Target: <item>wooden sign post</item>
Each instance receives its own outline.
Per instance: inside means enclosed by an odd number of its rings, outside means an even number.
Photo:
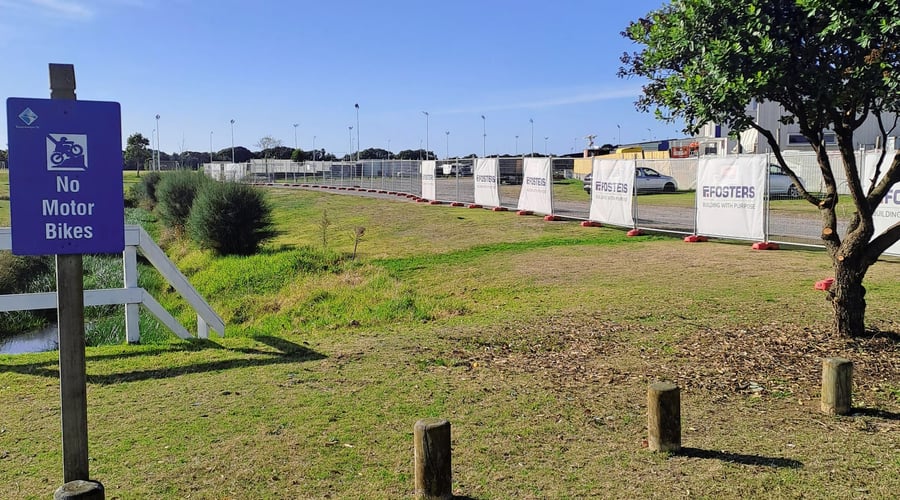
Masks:
[[[83,260],[80,254],[56,255],[56,274],[59,341],[59,356],[64,482],[87,480],[89,476],[87,430],[86,374],[83,291]],[[51,99],[76,99],[74,65],[50,64]]]

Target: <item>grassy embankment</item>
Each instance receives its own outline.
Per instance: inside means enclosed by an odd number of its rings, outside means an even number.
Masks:
[[[884,338],[845,340],[828,337],[829,309],[811,284],[831,272],[825,254],[809,251],[752,252],[745,244],[689,244],[661,238],[626,239],[621,232],[500,213],[273,188],[279,236],[260,256],[220,259],[168,238],[168,254],[229,323],[226,339],[88,348],[91,471],[113,497],[396,498],[411,495],[412,425],[418,417],[445,416],[453,422],[455,493],[476,498],[643,497],[673,496],[726,497],[888,497],[898,490],[900,389],[897,343]],[[61,483],[57,362],[55,353],[0,357],[0,476],[14,497],[45,497]],[[646,434],[646,384],[662,378],[682,385],[684,454],[649,454],[640,444]],[[821,357],[841,355],[856,361],[855,417],[825,417],[818,412],[817,388]],[[896,305],[900,300],[900,264],[880,261],[867,278],[870,324],[897,332]],[[164,291],[161,299],[188,327],[195,321],[179,301]],[[367,228],[356,261],[348,259],[356,226]],[[327,251],[322,249],[322,226],[327,229]]]

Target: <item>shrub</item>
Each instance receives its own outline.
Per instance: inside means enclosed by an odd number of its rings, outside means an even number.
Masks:
[[[195,198],[205,185],[210,184],[211,180],[202,173],[184,170],[166,173],[160,180],[156,189],[156,196],[158,200],[157,210],[163,222],[170,227],[180,230],[185,227]]]
[[[271,214],[272,210],[263,192],[249,185],[229,182],[227,183],[210,183],[198,194],[189,218],[187,228],[191,238],[205,248],[209,248],[221,255],[251,255],[257,251],[261,243],[275,236]]]
[[[56,283],[52,280],[55,269],[52,256],[17,256],[7,251],[0,251],[0,294],[12,294],[53,291]],[[0,334],[16,333],[39,327],[53,321],[56,315],[56,309],[43,310],[0,312]]]
[[[155,171],[151,171],[142,176],[140,181],[132,186],[127,196],[133,201],[135,206],[141,206],[151,210],[155,207],[158,201],[156,192],[158,184],[161,178],[160,172]]]

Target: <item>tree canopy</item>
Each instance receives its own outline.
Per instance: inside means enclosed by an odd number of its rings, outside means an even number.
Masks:
[[[687,133],[696,134],[706,122],[725,124],[737,132],[751,128],[758,130],[806,200],[820,208],[823,219],[823,241],[831,257],[837,280],[829,295],[835,308],[835,329],[844,334],[863,334],[865,305],[862,281],[869,266],[890,246],[900,240],[900,224],[895,224],[878,236],[874,235],[873,213],[894,184],[900,181],[900,162],[896,157],[885,172],[878,171],[866,191],[856,161],[853,134],[872,115],[879,121],[883,143],[894,124],[900,101],[898,70],[900,60],[900,0],[864,2],[853,0],[677,0],[630,24],[622,35],[643,47],[639,51],[623,55],[619,76],[645,78],[644,92],[635,104],[640,110],[653,111],[663,120],[685,119]],[[783,110],[780,123],[796,124],[815,152],[825,185],[824,193],[808,193],[784,160],[775,132],[761,127],[747,111],[750,102],[777,101]],[[837,183],[826,149],[827,130],[834,131],[855,212],[844,236],[837,234]]]
[[[152,153],[149,148],[150,141],[140,133],[134,133],[127,138],[126,144],[126,148],[124,152],[124,161],[126,166],[139,171],[140,167],[146,163],[151,157]]]

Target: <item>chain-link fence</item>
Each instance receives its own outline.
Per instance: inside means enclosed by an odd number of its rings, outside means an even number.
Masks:
[[[422,194],[422,160],[378,160],[311,162],[298,163],[285,160],[255,160],[248,163],[224,163],[204,164],[203,169],[210,177],[226,181],[279,184],[308,187],[352,188],[372,192]],[[697,211],[695,198],[639,195],[633,197],[634,228],[689,235],[696,234]],[[765,230],[768,241],[819,246],[823,221],[817,212],[797,210],[797,203],[784,196],[773,196],[767,203]],[[552,158],[553,189],[553,215],[567,219],[586,220],[590,218],[591,196],[577,187],[578,182],[569,180],[579,175],[574,172],[572,158]],[[435,161],[435,200],[466,205],[475,203],[474,158]],[[677,181],[679,193],[694,191],[697,186],[699,158],[638,159],[635,167],[652,169]],[[499,158],[499,205],[513,211],[517,208],[521,192],[524,157]],[[824,191],[824,181],[813,152],[785,151],[784,157],[788,166],[801,177],[807,190],[817,193]],[[848,193],[841,157],[836,153],[829,153],[840,195]],[[838,205],[839,230],[842,235],[854,208],[846,203]],[[861,169],[867,156],[882,152],[859,150],[857,160]],[[776,163],[774,156],[769,155],[770,164]]]

